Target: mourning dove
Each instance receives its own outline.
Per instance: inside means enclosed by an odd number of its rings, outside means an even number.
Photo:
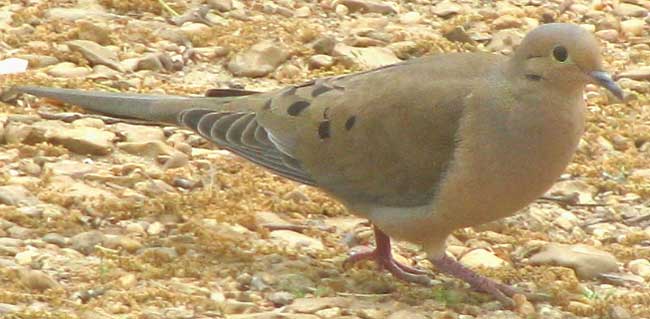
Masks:
[[[78,105],[89,110],[117,116],[164,122],[188,127],[219,146],[291,180],[320,188],[342,202],[354,213],[370,220],[375,226],[376,250],[351,256],[349,263],[371,258],[400,279],[427,284],[430,280],[422,271],[396,262],[391,254],[389,237],[420,244],[436,269],[459,278],[507,303],[515,292],[511,287],[476,274],[445,254],[445,240],[454,229],[481,224],[514,214],[546,191],[561,174],[571,159],[583,131],[585,107],[582,90],[587,83],[599,84],[621,99],[623,92],[603,69],[598,42],[589,32],[570,24],[546,24],[530,32],[511,57],[484,53],[450,53],[419,58],[365,72],[320,79],[264,93],[223,89],[211,90],[206,97],[184,97],[107,93],[37,87],[17,87],[18,91]]]

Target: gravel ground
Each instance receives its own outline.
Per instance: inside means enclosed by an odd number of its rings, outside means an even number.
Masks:
[[[650,0],[541,1],[537,0],[375,2],[368,0],[185,1],[71,0],[0,0],[0,75],[0,92],[0,156],[0,318],[168,318],[307,319],[330,318],[397,319],[442,318],[650,318],[650,83]],[[12,95],[8,88],[16,83],[103,90],[195,95],[214,87],[265,90],[318,77],[363,70],[423,55],[457,51],[488,51],[508,55],[528,30],[547,22],[573,22],[595,32],[603,45],[606,65],[626,92],[626,103],[618,102],[598,87],[587,86],[588,128],[571,166],[549,193],[514,217],[479,227],[459,230],[449,239],[448,253],[487,276],[548,296],[547,300],[531,302],[518,295],[515,309],[508,309],[455,279],[436,273],[419,248],[406,242],[395,245],[396,258],[430,271],[437,284],[429,288],[401,283],[367,262],[344,271],[341,265],[351,248],[373,244],[370,228],[320,191],[279,178],[204,141],[187,130],[80,113],[77,108],[44,99]]]

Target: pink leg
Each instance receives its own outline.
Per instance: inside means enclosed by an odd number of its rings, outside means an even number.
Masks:
[[[356,253],[347,258],[343,265],[346,268],[357,262],[364,260],[372,259],[381,267],[385,269],[399,279],[410,282],[426,285],[431,285],[431,279],[427,276],[425,276],[426,272],[422,270],[398,262],[392,257],[390,238],[377,227],[373,226],[376,244],[376,249]]]
[[[489,294],[507,306],[514,306],[513,302],[511,298],[517,291],[509,285],[502,284],[488,278],[480,275],[451,258],[445,254],[441,257],[429,259],[438,270],[463,280],[468,283],[474,288]]]
[[[549,295],[521,292],[508,285],[500,283],[486,277],[480,275],[446,255],[436,258],[430,258],[431,262],[438,270],[463,280],[468,283],[475,289],[488,293],[501,302],[506,306],[513,307],[514,303],[511,298],[515,293],[520,293],[526,296],[528,300],[535,301],[549,301]],[[376,244],[376,249],[360,252],[352,255],[343,263],[344,267],[348,267],[353,264],[359,261],[371,259],[375,261],[379,266],[385,269],[399,279],[428,286],[431,285],[431,279],[427,276],[425,276],[426,272],[410,266],[399,263],[392,256],[391,249],[390,238],[374,225]]]

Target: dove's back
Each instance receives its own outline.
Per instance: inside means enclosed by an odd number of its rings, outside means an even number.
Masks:
[[[345,202],[360,207],[366,204],[404,207],[421,206],[431,201],[454,153],[457,143],[457,134],[467,95],[491,82],[487,75],[507,59],[502,56],[479,53],[451,53],[419,58],[369,71],[317,80],[264,93],[247,92],[243,97],[240,91],[228,97],[228,90],[220,90],[220,97],[189,97],[100,92],[38,87],[16,87],[18,91],[77,105],[92,111],[117,116],[184,125],[219,145],[278,174],[302,183],[319,186]]]

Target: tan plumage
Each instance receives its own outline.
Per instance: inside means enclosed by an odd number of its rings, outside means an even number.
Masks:
[[[318,80],[265,93],[242,91],[214,90],[211,97],[190,98],[89,93],[70,90],[27,87],[17,88],[22,92],[59,99],[102,113],[170,122],[187,126],[218,145],[290,179],[321,188],[348,205],[355,213],[368,218],[387,235],[421,244],[437,267],[461,277],[455,268],[445,270],[444,241],[450,232],[460,227],[473,226],[513,214],[547,190],[569,162],[583,130],[584,115],[583,88],[588,81],[601,84],[620,97],[623,93],[603,71],[597,42],[589,33],[574,25],[553,24],[542,26],[530,33],[512,57],[480,53],[445,54],[420,58],[366,72]],[[477,287],[491,292],[501,299],[510,292],[505,288],[464,278]]]

